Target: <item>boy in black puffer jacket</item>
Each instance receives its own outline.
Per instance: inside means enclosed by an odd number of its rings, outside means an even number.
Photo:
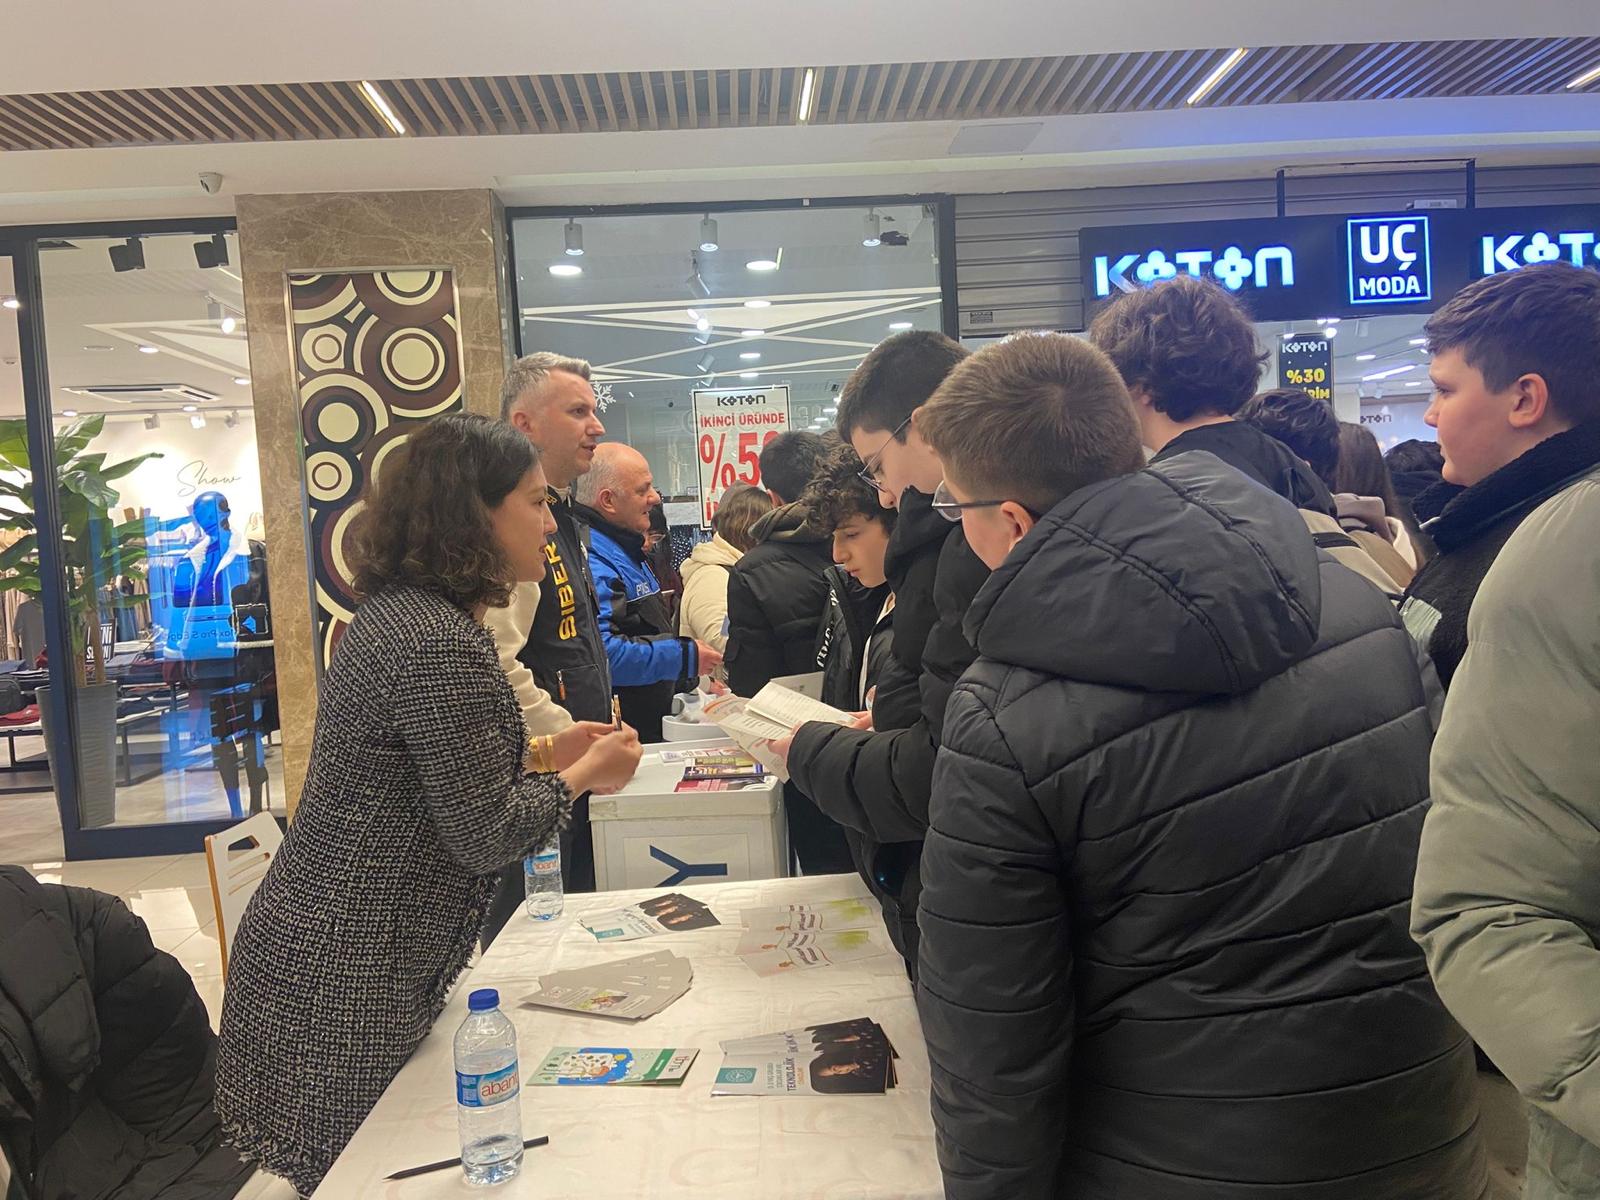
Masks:
[[[1406,925],[1427,794],[1429,724],[1412,648],[1387,599],[1314,546],[1296,509],[1205,451],[1174,454],[1144,469],[1134,409],[1112,363],[1084,340],[1036,334],[988,347],[960,366],[916,418],[947,474],[935,509],[964,524],[970,545],[994,570],[965,621],[980,656],[950,697],[923,858],[919,1002],[932,1070],[934,1119],[948,1200],[1310,1200],[1475,1200],[1487,1193],[1471,1044],[1439,1003]]]

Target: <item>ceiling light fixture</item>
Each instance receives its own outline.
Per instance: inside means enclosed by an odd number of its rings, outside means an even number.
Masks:
[[[756,337],[763,336],[764,331],[757,329],[741,329],[741,337]]]
[[[1230,52],[1187,98],[1186,104],[1191,107],[1204,99],[1229,73],[1235,69],[1247,54],[1247,48],[1241,47]]]
[[[1333,324],[1329,324],[1323,327],[1323,332],[1327,337],[1331,338],[1337,335],[1339,331],[1338,327]]]
[[[869,210],[864,219],[864,232],[862,240],[862,246],[870,248],[878,247],[881,243],[881,219],[875,210]]]
[[[705,352],[696,362],[696,369],[703,375],[709,372],[711,367],[714,363],[715,359],[713,353]]]
[[[230,335],[234,333],[238,327],[238,320],[233,311],[213,297],[207,297],[207,311],[208,319],[217,322],[222,333]]]
[[[1412,371],[1417,369],[1417,364],[1408,364],[1361,377],[1363,382],[1367,382],[1385,379]]]
[[[150,430],[154,430],[159,428],[161,422],[159,413],[151,413],[144,418],[143,423],[145,429]]]
[[[1408,387],[1419,387],[1423,386],[1423,381],[1414,380],[1412,381],[1408,381],[1406,385]]]
[[[771,272],[779,269],[779,262],[775,259],[757,259],[746,262],[747,269],[753,272]]]
[[[241,377],[234,377],[233,381],[236,385],[243,386],[248,386],[251,381],[249,377],[239,376]]]
[[[60,415],[64,418],[74,418],[78,416],[78,412],[75,410],[64,410]]]
[[[142,344],[138,346],[139,352],[147,354],[155,354],[159,353],[159,349],[154,346],[146,344]]]
[[[205,428],[207,423],[206,418],[203,414],[196,413],[190,417],[190,424],[192,428],[197,429]]]
[[[108,247],[108,255],[116,272],[123,272],[144,269],[145,261],[141,238],[132,235],[122,244]]]
[[[13,310],[21,309],[21,302],[15,295],[8,295],[0,300],[0,307]]]
[[[584,253],[582,226],[570,218],[564,227],[564,238],[565,254],[572,257],[581,257]]]
[[[193,249],[197,265],[201,270],[227,266],[230,261],[225,234],[219,231],[209,239],[194,243]]]
[[[1570,90],[1584,87],[1600,79],[1600,65],[1599,65],[1577,76],[1565,85],[1566,89]]]
[[[744,307],[751,308],[765,308],[770,307],[770,300],[764,299],[749,299],[744,302]]]
[[[1296,336],[1295,331],[1291,329],[1285,329],[1281,334],[1281,338],[1284,340],[1290,340]]]
[[[712,327],[710,320],[702,316],[696,322],[696,327],[699,332],[709,332]]]
[[[184,413],[194,413],[198,412],[198,406],[194,405],[186,405],[181,408]]]
[[[910,321],[897,321],[889,324],[888,328],[893,331],[902,331],[909,330],[914,328],[914,323]]]
[[[224,424],[228,429],[236,428],[239,424],[239,414],[235,411],[231,411],[224,417]]]
[[[803,78],[799,102],[796,112],[796,123],[803,124],[809,119],[814,92],[815,78],[815,68],[806,68]]]
[[[740,372],[740,378],[748,380],[751,379],[755,379],[759,377],[759,372],[755,371]]]
[[[113,346],[105,344],[84,344],[83,350],[89,352],[109,352],[113,350]]]
[[[360,90],[369,105],[396,135],[404,135],[407,131],[392,109],[382,91],[370,81],[362,80],[359,85]]]
[[[1423,337],[1416,338],[1409,339],[1409,344],[1413,346],[1425,346],[1427,338]]]
[[[707,298],[711,297],[711,290],[704,280],[701,272],[701,268],[697,256],[691,254],[691,270],[686,279],[686,283],[691,295]]]
[[[745,361],[755,361],[761,358],[760,352],[742,352],[739,357]]]
[[[579,264],[559,262],[550,265],[548,271],[550,275],[558,277],[576,277],[582,275],[583,269]]]
[[[718,230],[717,221],[706,214],[700,223],[700,236],[699,249],[704,252],[716,252],[719,248]]]
[[[1355,356],[1355,360],[1359,362],[1371,361],[1377,357],[1375,353],[1363,353]]]

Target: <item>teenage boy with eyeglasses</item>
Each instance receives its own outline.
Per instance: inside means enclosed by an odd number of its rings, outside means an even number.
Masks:
[[[962,522],[972,549],[994,570],[965,617],[979,656],[949,697],[924,853],[918,1002],[931,1065],[933,1118],[948,1200],[1289,1200],[1479,1200],[1487,1190],[1471,1044],[1434,995],[1406,921],[1428,790],[1429,721],[1409,639],[1384,595],[1316,549],[1295,509],[1203,448],[1144,465],[1135,407],[1111,360],[1083,339],[1051,334],[1016,337],[978,352],[955,370],[912,423],[942,459],[947,482],[935,503]]]
[[[932,331],[912,331],[889,338],[870,352],[850,378],[840,396],[837,430],[864,461],[863,477],[876,489],[882,507],[899,510],[884,565],[896,602],[892,656],[883,668],[865,729],[808,722],[796,732],[787,759],[792,782],[834,820],[853,832],[871,888],[883,908],[888,934],[915,972],[920,860],[935,758],[950,690],[976,655],[960,629],[966,610],[988,573],[956,527],[932,509],[932,495],[943,473],[938,459],[912,426],[912,415],[969,353],[951,339]]]

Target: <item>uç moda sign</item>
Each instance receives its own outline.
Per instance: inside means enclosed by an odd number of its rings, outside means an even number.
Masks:
[[[762,485],[758,455],[770,440],[789,429],[789,390],[787,384],[758,388],[696,390],[692,393],[700,490],[700,525],[709,528],[723,492],[736,484]]]

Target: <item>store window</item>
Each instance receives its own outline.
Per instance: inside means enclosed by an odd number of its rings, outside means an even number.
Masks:
[[[871,347],[900,329],[941,329],[936,203],[909,200],[739,210],[516,216],[511,224],[521,351],[552,350],[591,361],[609,439],[627,442],[646,456],[674,527],[697,526],[704,513],[702,486],[718,491],[725,480],[752,481],[753,455],[740,456],[737,443],[697,428],[695,393],[758,394],[749,405],[787,411],[782,427],[820,431],[832,426],[838,390]],[[779,426],[767,423],[757,441]]]
[[[283,806],[273,666],[272,607],[264,553],[261,494],[237,244],[232,232],[104,238],[73,237],[41,244],[39,269],[56,451],[56,496],[74,644],[69,665],[50,664],[49,687],[70,689],[77,730],[75,757],[79,829],[227,820]],[[63,750],[45,729],[48,754]]]

